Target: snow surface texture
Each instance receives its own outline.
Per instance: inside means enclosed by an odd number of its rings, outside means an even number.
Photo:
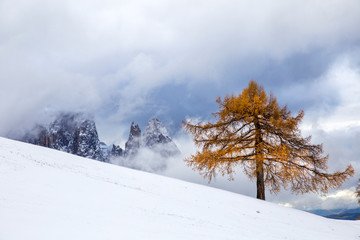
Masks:
[[[312,239],[323,240],[343,240],[360,239],[360,221],[342,221],[325,218],[301,211],[280,206],[233,193],[121,167],[87,159],[55,150],[0,138],[0,239],[9,240],[35,239],[39,240],[88,239],[158,239],[207,239],[232,239],[277,240],[281,239],[302,240]]]

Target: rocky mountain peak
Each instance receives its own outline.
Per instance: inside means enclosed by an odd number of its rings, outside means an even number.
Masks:
[[[102,152],[99,139],[94,120],[88,115],[81,113],[61,113],[47,126],[37,125],[35,130],[31,134],[24,137],[23,141],[55,149],[96,160],[105,161],[105,157]]]
[[[105,160],[103,153],[100,146],[100,142],[96,128],[95,123],[93,120],[86,120],[82,122],[81,122],[80,126],[75,130],[75,134],[71,144],[73,147],[72,152],[80,156],[103,161]]]
[[[91,116],[81,113],[60,113],[50,124],[36,125],[33,130],[28,132],[25,136],[18,140],[66,152],[88,158],[140,169],[145,169],[149,171],[162,169],[166,167],[166,163],[168,158],[181,153],[170,137],[166,128],[160,120],[156,118],[150,119],[143,134],[138,124],[133,121],[130,127],[128,140],[125,144],[125,151],[119,146],[113,144],[108,146],[104,143],[100,141],[94,120]],[[141,158],[136,158],[136,156],[141,156]],[[140,159],[140,162],[135,162]]]
[[[132,157],[136,155],[141,145],[141,130],[139,126],[139,125],[134,122],[132,122],[130,129],[129,137],[126,143],[125,144],[125,157]]]
[[[169,134],[166,128],[161,121],[157,118],[154,118],[150,120],[149,119],[145,134],[149,133],[166,136],[169,136]]]
[[[141,135],[141,130],[139,126],[139,125],[134,122],[132,122],[130,129],[130,131],[129,138],[134,137],[140,137]]]
[[[138,152],[140,148],[146,148],[150,149],[155,152],[160,153],[164,157],[168,157],[181,153],[177,147],[173,141],[172,141],[166,128],[161,121],[157,118],[152,118],[154,119],[149,120],[145,131],[143,135],[141,135],[141,129],[137,124],[133,122],[130,128],[129,138],[125,145],[125,157],[134,157]]]
[[[151,148],[155,145],[159,144],[163,144],[167,143],[172,142],[172,141],[167,130],[163,124],[159,119],[155,118],[149,120],[146,130],[144,134],[144,145]]]

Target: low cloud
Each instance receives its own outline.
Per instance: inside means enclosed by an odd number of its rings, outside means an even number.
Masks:
[[[147,148],[141,148],[135,156],[129,157],[123,157],[115,158],[110,160],[111,163],[114,164],[131,168],[143,171],[160,174],[161,173],[168,167],[168,163],[174,158],[170,157],[166,158],[159,153]]]
[[[328,210],[333,209],[348,209],[357,208],[358,204],[355,193],[355,188],[351,186],[351,188],[334,191],[330,193],[325,196],[321,196],[312,193],[308,194],[300,195],[291,195],[285,196],[285,193],[280,193],[278,197],[274,196],[270,197],[271,201],[279,204],[304,210],[324,209]]]
[[[346,189],[338,191],[332,194],[330,194],[324,197],[320,197],[322,201],[321,205],[323,209],[331,209],[342,208],[345,206],[344,205],[349,207],[358,207],[357,199],[356,196],[355,192],[355,188],[349,188],[351,189]]]

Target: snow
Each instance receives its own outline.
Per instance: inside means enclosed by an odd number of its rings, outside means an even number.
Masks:
[[[229,192],[204,186],[87,159],[55,150],[0,138],[0,240],[47,239],[89,239],[194,239],[198,240],[231,239],[277,240],[282,239],[300,240],[311,239],[323,240],[340,239],[360,239],[360,221],[344,221],[329,219]]]

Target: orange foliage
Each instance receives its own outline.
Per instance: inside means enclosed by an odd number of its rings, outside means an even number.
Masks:
[[[327,166],[328,155],[323,154],[322,145],[314,145],[310,144],[311,137],[302,138],[298,127],[305,113],[301,110],[294,118],[286,107],[280,108],[274,95],[268,96],[261,85],[252,80],[239,96],[230,95],[223,99],[219,98],[215,101],[219,104],[219,111],[213,114],[216,119],[215,123],[205,122],[193,123],[189,121],[183,123],[184,128],[193,135],[194,143],[202,149],[185,160],[188,165],[199,171],[202,175],[210,180],[218,173],[224,175],[228,174],[231,179],[234,168],[239,165],[243,167],[244,172],[251,178],[257,178],[258,198],[265,199],[265,186],[273,193],[279,192],[282,187],[286,189],[291,185],[291,190],[296,193],[304,193],[308,192],[327,193],[329,189],[340,187],[347,178],[353,175],[354,171],[350,164],[343,172],[327,173]]]

